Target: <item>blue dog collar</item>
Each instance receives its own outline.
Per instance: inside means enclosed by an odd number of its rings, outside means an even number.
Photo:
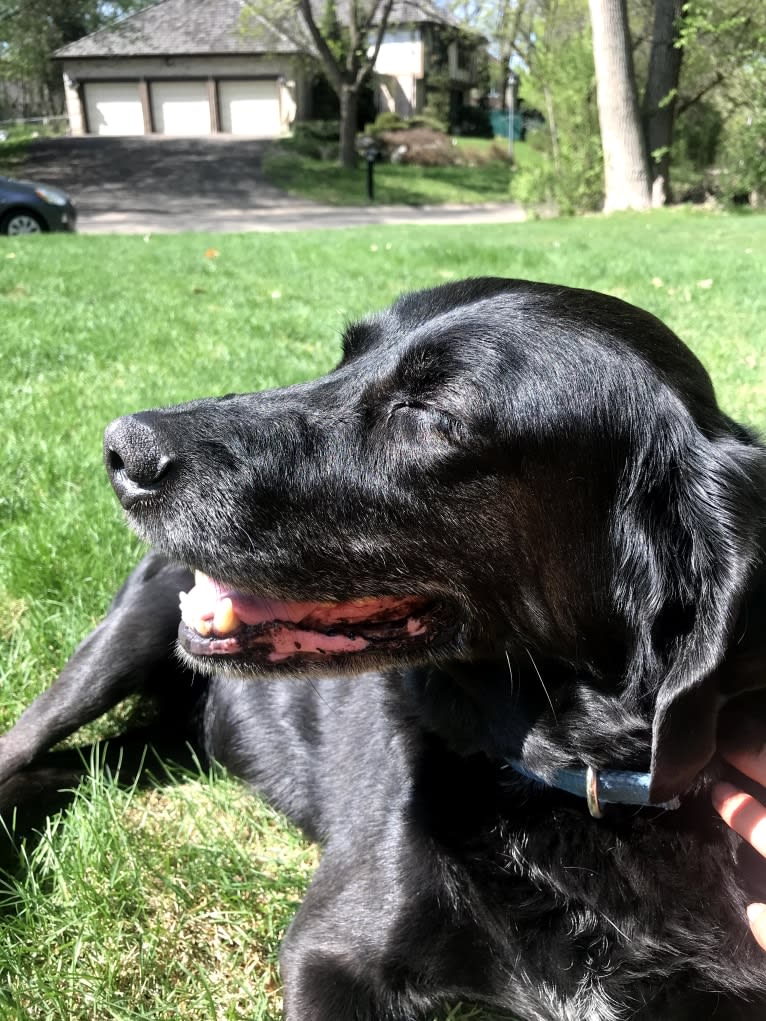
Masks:
[[[554,772],[550,780],[545,779],[530,769],[518,759],[506,759],[507,763],[520,775],[549,787],[558,788],[576,796],[585,797],[591,814],[594,818],[601,818],[603,814],[602,805],[608,803],[651,807],[672,810],[681,806],[678,797],[667,803],[652,803],[649,798],[650,773],[609,770],[597,771],[593,767],[560,769]]]

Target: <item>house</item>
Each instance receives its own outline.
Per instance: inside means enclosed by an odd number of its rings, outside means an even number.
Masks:
[[[202,136],[221,132],[271,139],[287,132],[294,121],[312,117],[314,88],[320,75],[320,63],[297,32],[285,32],[240,0],[163,0],[107,28],[102,29],[60,48],[55,55],[62,65],[68,116],[72,134]],[[450,18],[431,6],[429,1],[399,0],[395,5],[376,63],[374,81],[377,108],[408,115],[422,110],[428,98],[429,68],[438,66],[441,84],[446,80],[456,103],[467,95],[474,83],[472,57],[461,45]],[[317,19],[321,14],[323,0],[317,0]]]

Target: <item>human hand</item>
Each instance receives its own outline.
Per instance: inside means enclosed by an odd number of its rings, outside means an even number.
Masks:
[[[745,839],[766,858],[766,808],[753,797],[729,783],[720,782],[714,785],[712,796],[714,806],[725,822]],[[766,747],[756,755],[728,749],[722,754],[740,772],[766,787]],[[747,910],[750,927],[756,940],[762,948],[766,951],[766,904],[755,903],[749,905]]]

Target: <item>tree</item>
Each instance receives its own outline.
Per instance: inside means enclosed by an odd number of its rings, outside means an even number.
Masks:
[[[670,166],[678,92],[683,53],[680,43],[680,24],[687,5],[681,0],[655,0],[654,17],[647,81],[643,104],[643,119],[652,180],[652,204],[659,207],[670,201]]]
[[[603,167],[596,102],[591,30],[586,0],[534,0],[527,5],[513,48],[521,73],[520,91],[526,109],[538,111],[545,118],[539,129],[528,132],[527,143],[543,157],[524,160],[527,165],[514,174],[511,193],[521,202],[535,204],[553,202],[561,213],[600,209],[603,203]]]
[[[394,0],[349,0],[338,9],[334,3],[317,19],[311,0],[268,0],[268,6],[261,0],[254,0],[247,6],[250,13],[269,22],[276,27],[301,50],[314,53],[320,62],[326,77],[338,98],[340,109],[340,164],[345,167],[355,167],[357,157],[355,145],[360,94],[371,77],[388,23]]]
[[[367,7],[355,0],[350,0],[345,24],[348,40],[345,55],[330,45],[331,41],[321,31],[314,17],[310,0],[297,0],[300,14],[319,55],[325,72],[338,97],[340,105],[340,164],[345,167],[353,167],[356,163],[356,151],[355,147],[359,93],[371,76],[377,58],[394,0],[369,0]],[[370,44],[371,35],[374,41]]]
[[[594,60],[599,118],[604,159],[605,183],[604,212],[626,209],[644,210],[651,206],[651,193],[647,158],[638,105],[630,35],[625,0],[589,0],[592,24]]]
[[[60,71],[52,57],[53,52],[60,47],[96,30],[141,7],[147,6],[144,0],[123,0],[117,3],[110,0],[0,0],[0,78],[24,84],[28,90],[37,96],[38,112],[49,114],[63,111],[63,90]]]

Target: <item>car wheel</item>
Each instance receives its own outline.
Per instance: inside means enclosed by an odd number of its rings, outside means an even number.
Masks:
[[[37,234],[43,232],[43,225],[41,220],[37,216],[27,210],[11,211],[0,223],[0,232],[10,236],[15,236],[27,234]]]

